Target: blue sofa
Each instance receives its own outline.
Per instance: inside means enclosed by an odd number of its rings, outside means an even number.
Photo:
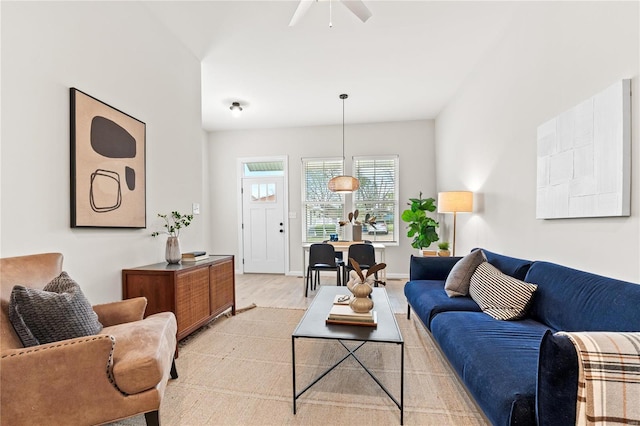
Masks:
[[[542,261],[530,261],[497,254],[483,249],[486,260],[504,273],[538,286],[525,317],[515,321],[499,321],[482,312],[479,306],[469,297],[448,297],[444,290],[444,283],[451,269],[461,257],[410,257],[410,279],[403,289],[409,305],[408,318],[412,310],[431,334],[468,390],[493,425],[562,425],[575,424],[578,368],[574,346],[566,337],[553,334],[558,331],[640,331],[640,285],[601,276]]]

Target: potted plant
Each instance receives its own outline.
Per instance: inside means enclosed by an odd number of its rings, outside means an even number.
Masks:
[[[348,220],[344,221],[339,221],[339,225],[342,227],[348,224],[352,224],[352,241],[362,241],[362,222],[358,221],[357,219],[359,215],[359,211],[357,208],[353,213],[349,212],[348,216]],[[365,217],[365,223],[370,225],[375,229],[376,218],[367,213]]]
[[[422,192],[419,192],[419,198],[410,198],[409,209],[403,211],[401,217],[403,221],[408,223],[407,230],[407,236],[413,239],[411,245],[422,253],[422,249],[428,247],[434,242],[438,241],[439,237],[435,229],[440,225],[437,221],[427,215],[427,212],[434,212],[436,209],[435,198],[422,199]]]
[[[441,242],[439,243],[438,244],[438,256],[445,257],[449,257],[451,253],[450,254],[449,247],[449,242]]]
[[[177,211],[172,211],[170,215],[164,214],[158,214],[158,217],[164,219],[164,228],[167,229],[161,233],[168,234],[165,253],[166,261],[170,264],[175,264],[180,262],[181,256],[179,241],[180,230],[189,226],[194,216],[183,214]],[[158,236],[161,232],[155,231],[150,235],[154,237]]]

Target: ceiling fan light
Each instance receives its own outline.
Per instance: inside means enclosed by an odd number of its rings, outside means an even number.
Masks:
[[[351,193],[359,189],[359,181],[357,178],[350,176],[337,176],[328,181],[328,187],[330,191],[338,193]]]

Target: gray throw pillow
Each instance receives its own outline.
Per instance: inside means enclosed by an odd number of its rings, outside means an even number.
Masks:
[[[12,290],[9,306],[9,319],[20,339],[25,347],[54,342],[84,336],[95,335],[103,329],[91,305],[82,292],[78,284],[68,276],[67,272],[62,272],[59,276],[46,285],[43,290],[35,289],[17,285]]]
[[[482,250],[475,250],[458,261],[451,270],[445,282],[445,291],[449,297],[466,296],[469,294],[470,280],[477,267],[483,262],[487,260],[486,259]]]
[[[537,285],[524,282],[503,273],[487,262],[483,262],[476,269],[470,280],[470,287],[469,292],[473,300],[481,307],[482,311],[494,318],[500,320],[512,320],[522,318],[525,314],[533,295],[537,288]]]

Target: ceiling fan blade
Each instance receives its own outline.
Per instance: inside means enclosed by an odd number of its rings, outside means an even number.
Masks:
[[[313,1],[314,0],[300,0],[299,4],[289,24],[289,26],[294,26],[306,13],[311,5]]]
[[[363,22],[365,22],[373,15],[370,11],[366,6],[361,0],[341,0],[343,4]]]

